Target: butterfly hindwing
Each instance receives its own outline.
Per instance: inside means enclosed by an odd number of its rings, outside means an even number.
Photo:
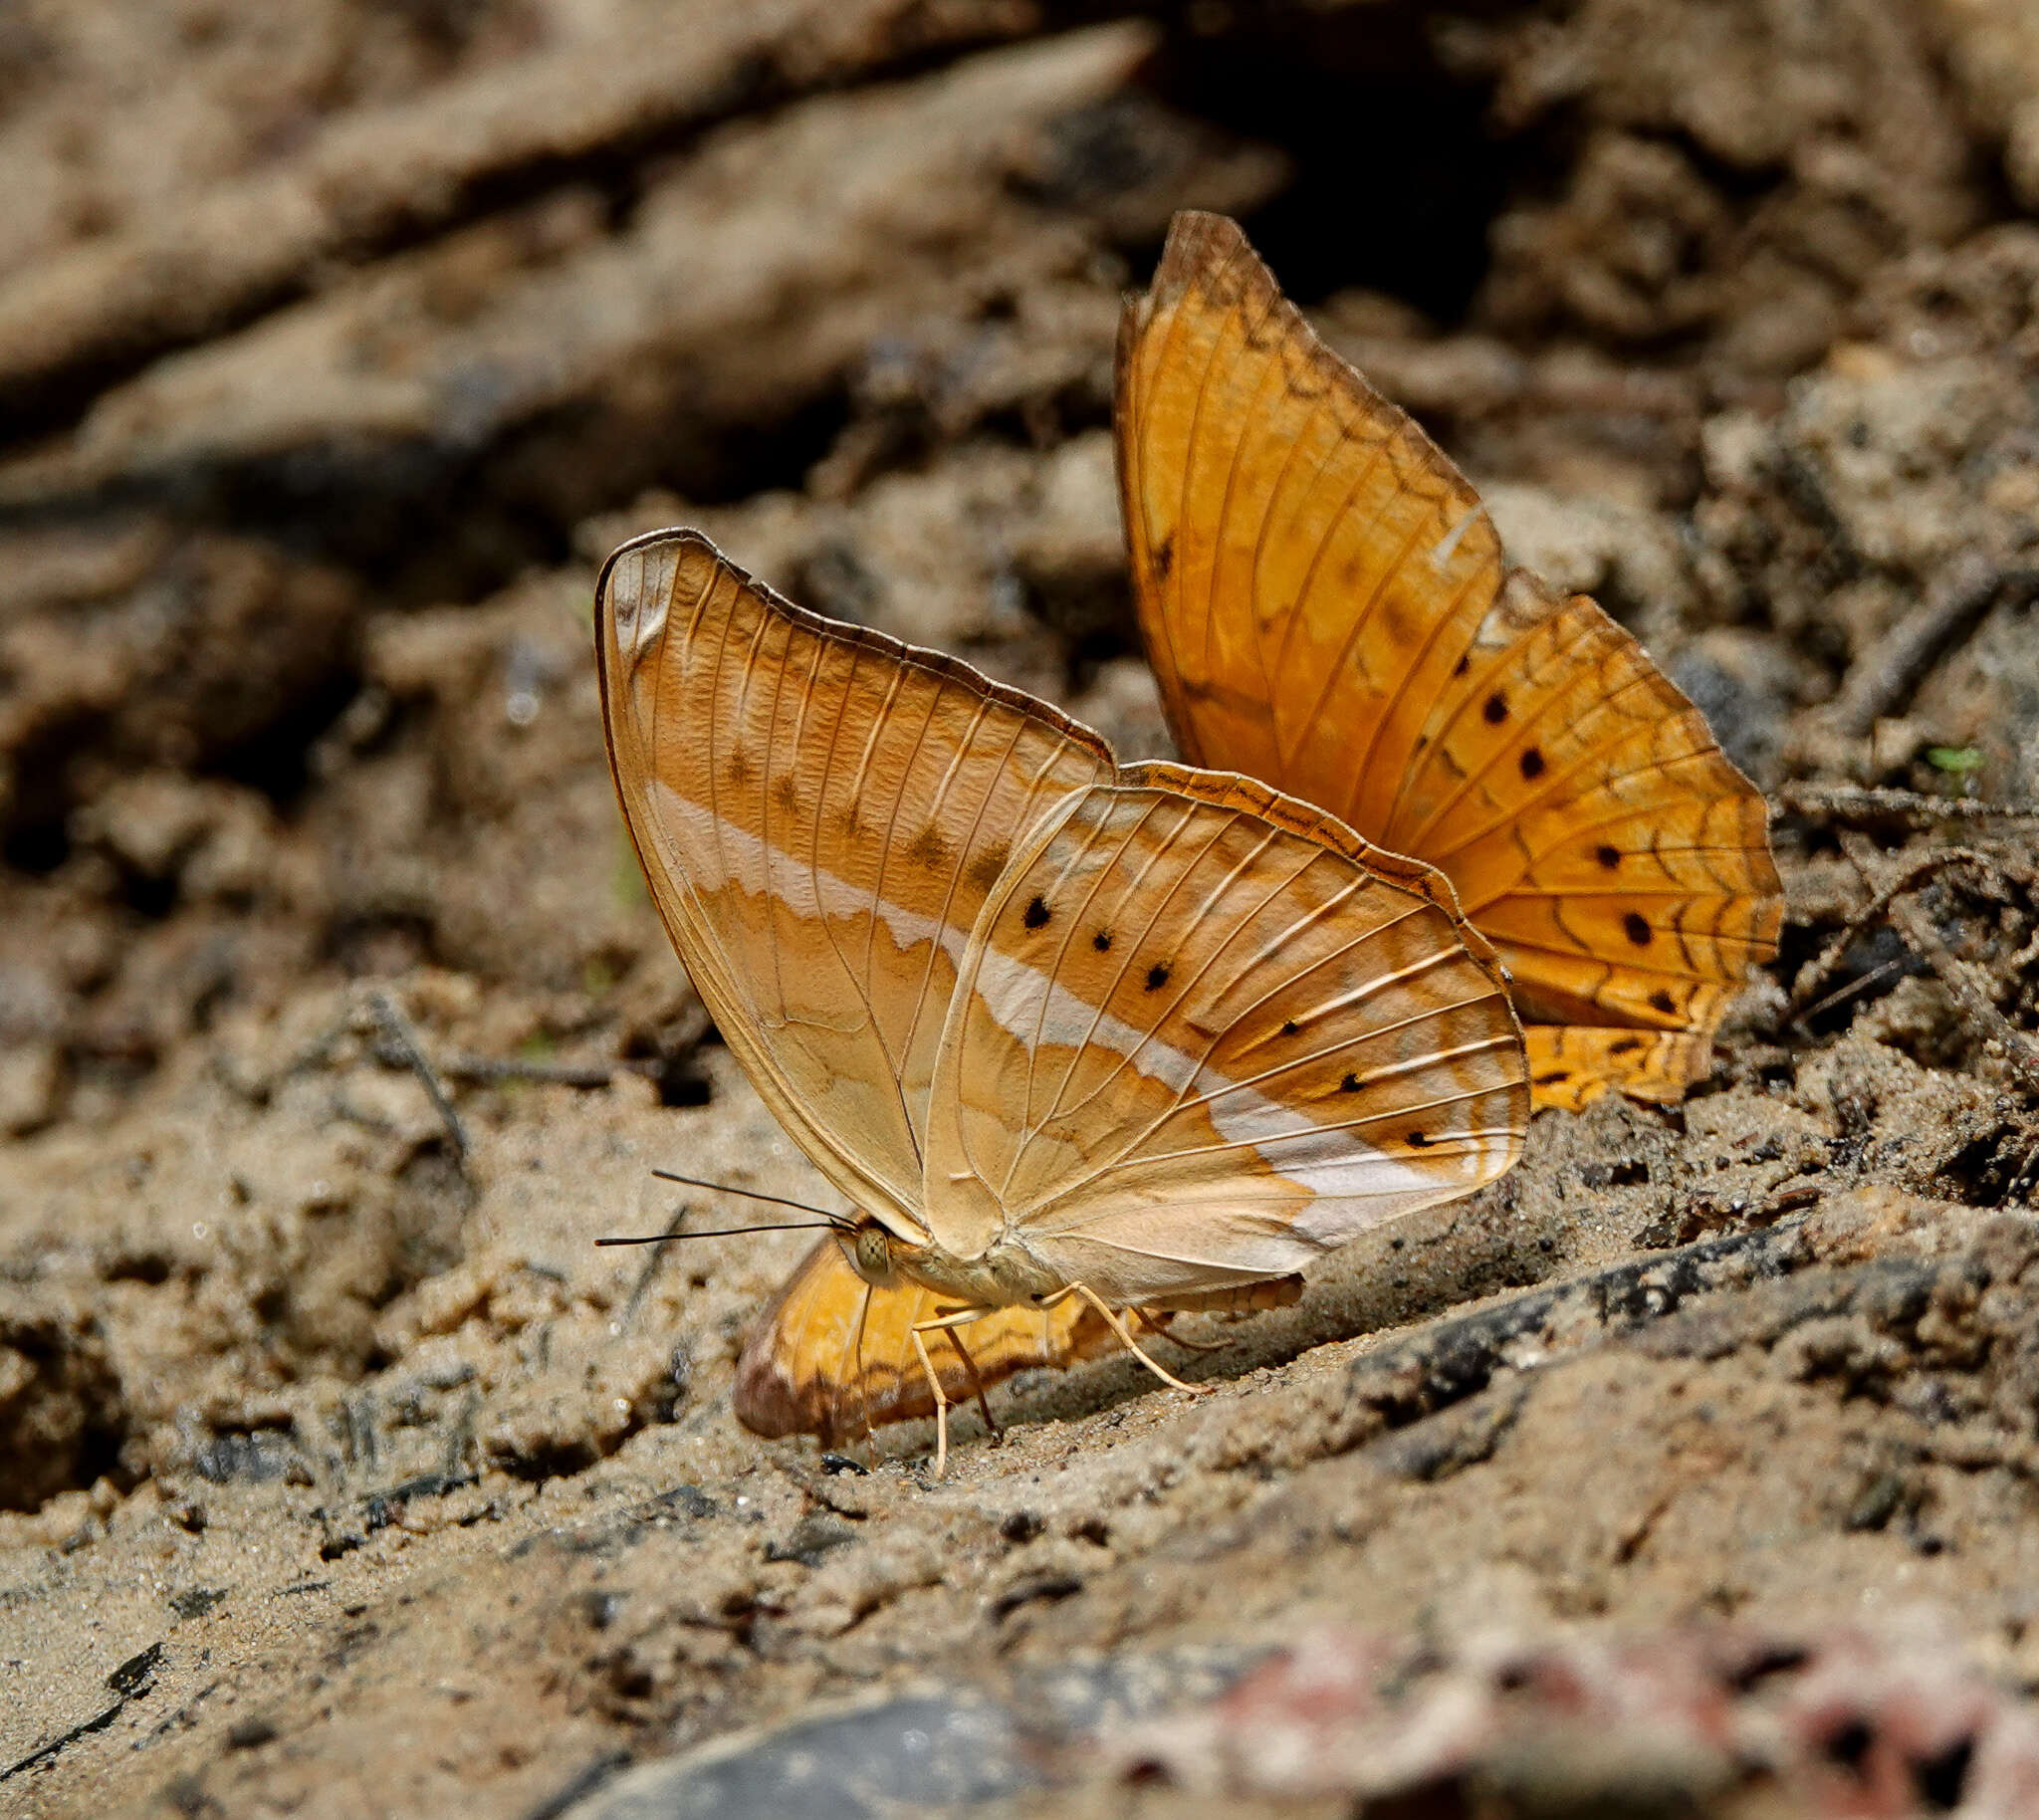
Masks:
[[[910,1336],[913,1324],[933,1318],[945,1303],[936,1292],[913,1285],[877,1289],[855,1274],[832,1238],[815,1245],[755,1323],[738,1364],[734,1411],[751,1431],[769,1437],[812,1432],[827,1446],[860,1438],[873,1428],[933,1414],[935,1404]],[[929,1355],[946,1397],[955,1405],[1026,1368],[1068,1366],[1117,1344],[1108,1326],[1087,1303],[1072,1297],[1047,1310],[1014,1306],[975,1320],[957,1335],[969,1356],[942,1333],[927,1335]]]
[[[1511,622],[1507,641],[1474,649],[1480,658],[1408,773],[1385,837],[1449,870],[1467,911],[1501,948],[1526,1018],[1559,1024],[1623,1023],[1646,1028],[1711,1030],[1746,968],[1773,943],[1777,914],[1763,803],[1725,764],[1698,712],[1650,662],[1634,639],[1585,596],[1562,597],[1517,569],[1493,612]]]
[[[1528,1110],[1520,1038],[1498,970],[1469,951],[1450,905],[1367,867],[1345,850],[1246,806],[1257,787],[1155,765],[1084,793],[1043,824],[985,907],[965,962],[934,1091],[928,1170],[985,1231],[1010,1229],[1066,1280],[1090,1280],[1125,1302],[1159,1303],[1177,1292],[1285,1272],[1382,1220],[1470,1192],[1513,1163]],[[1281,813],[1299,821],[1315,814],[1296,803]]]
[[[1505,561],[1473,490],[1420,429],[1321,343],[1229,220],[1179,216],[1149,295],[1128,306],[1120,337],[1118,430],[1122,497],[1140,618],[1178,745],[1199,764],[1242,769],[1332,811],[1377,845],[1437,866],[1451,878],[1466,913],[1502,953],[1526,1022],[1688,1033],[1638,1072],[1607,1041],[1573,1043],[1570,1065],[1650,1097],[1672,1097],[1663,1069],[1703,1070],[1710,1034],[1748,966],[1772,955],[1782,906],[1761,797],[1720,753],[1699,713],[1654,666],[1633,637],[1584,596],[1562,596]]]
[[[1691,1031],[1666,1031],[1531,1024],[1524,1028],[1525,1050],[1536,1105],[1577,1111],[1612,1090],[1652,1103],[1677,1103],[1710,1065],[1711,1040]]]

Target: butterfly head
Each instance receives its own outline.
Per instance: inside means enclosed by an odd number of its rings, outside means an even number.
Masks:
[[[873,1219],[866,1218],[842,1239],[845,1255],[859,1276],[874,1287],[889,1288],[897,1286],[902,1279],[894,1250],[899,1243],[885,1227]]]

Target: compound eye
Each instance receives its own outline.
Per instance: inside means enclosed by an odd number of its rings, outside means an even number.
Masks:
[[[891,1275],[890,1246],[888,1234],[880,1226],[870,1225],[859,1229],[855,1236],[856,1262],[860,1273],[874,1281],[882,1281]]]

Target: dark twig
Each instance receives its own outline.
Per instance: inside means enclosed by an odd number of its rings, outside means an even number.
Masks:
[[[1940,581],[1918,606],[1886,634],[1857,662],[1826,717],[1837,732],[1856,739],[1867,735],[1879,720],[1904,709],[1943,654],[1966,638],[1999,596],[2015,595],[2023,604],[2039,593],[2039,569],[2009,565],[1981,554],[1973,554],[1951,565]]]
[[[0,1783],[56,1757],[70,1745],[84,1737],[105,1729],[116,1719],[129,1704],[124,1696],[94,1716],[82,1721],[22,1758],[0,1769]]]
[[[664,1245],[655,1245],[628,1297],[619,1324],[626,1329],[630,1326],[639,1307],[660,1270],[668,1253]],[[690,1211],[690,1204],[682,1202],[674,1212],[661,1238],[671,1239],[679,1236]]]
[[[1820,822],[1873,826],[1895,823],[1927,829],[1953,819],[2039,820],[2039,806],[1996,803],[1971,798],[1934,796],[1904,790],[1850,786],[1787,784],[1772,793],[1777,809]]]
[[[1915,889],[1944,869],[1960,865],[1975,866],[2001,881],[2005,869],[1989,856],[1971,849],[1949,847],[1925,856],[1875,893],[1865,907],[1853,915],[1812,964],[1801,973],[1790,997],[1794,1011],[1801,1010],[1839,965],[1845,953],[1869,925],[1886,916],[1893,901]],[[1863,862],[1851,842],[1861,842],[1864,851],[1874,854],[1861,835],[1850,833],[1841,838],[1861,871]],[[1864,984],[1859,981],[1808,1011],[1807,1016],[1827,1008]],[[1864,881],[1873,884],[1873,877],[1864,869]]]
[[[109,1727],[132,1701],[142,1699],[151,1692],[164,1655],[164,1645],[158,1641],[121,1664],[108,1676],[106,1686],[117,1697],[110,1706],[77,1724],[20,1759],[0,1769],[0,1783],[56,1757],[72,1743]]]
[[[1967,964],[1951,953],[1928,919],[1904,900],[1906,893],[1917,886],[1918,880],[1882,895],[1883,913],[1902,938],[1928,965],[1975,1027],[2004,1052],[2007,1059],[2028,1089],[2039,1093],[2039,1052],[1993,1004]],[[1866,836],[1851,830],[1840,835],[1842,846],[1866,882],[1874,886],[1873,866],[1878,853]]]
[[[385,1039],[425,1088],[453,1143],[457,1161],[464,1171],[468,1160],[469,1144],[465,1129],[435,1070],[420,1049],[408,1021],[388,993],[376,991],[369,995],[369,1003]]]
[[[1894,974],[1915,971],[1921,964],[1909,953],[1903,957],[1882,964],[1823,997],[1800,1013],[1798,1021],[1802,1026],[1831,1010],[1864,993]]]

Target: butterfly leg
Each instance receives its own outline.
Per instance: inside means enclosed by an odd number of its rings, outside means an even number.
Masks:
[[[950,1343],[960,1358],[971,1381],[973,1393],[993,1445],[1003,1444],[1004,1432],[994,1419],[989,1408],[985,1385],[973,1356],[964,1345],[957,1330],[950,1328],[945,1330]]]
[[[1166,1338],[1173,1344],[1193,1353],[1212,1354],[1229,1350],[1230,1341],[1199,1342],[1185,1338],[1176,1332],[1173,1323],[1177,1311],[1163,1311],[1159,1316],[1144,1308],[1135,1308],[1133,1312],[1143,1332]]]
[[[937,1453],[935,1476],[937,1479],[944,1478],[946,1473],[948,1400],[940,1385],[939,1378],[933,1367],[920,1327],[916,1324],[909,1332],[935,1402],[937,1429]]]
[[[1039,1299],[1036,1305],[1046,1309],[1073,1295],[1085,1300],[1102,1316],[1128,1350],[1164,1383],[1193,1396],[1205,1394],[1214,1387],[1189,1385],[1166,1371],[1138,1344],[1122,1316],[1107,1305],[1087,1284],[1076,1282]]]
[[[945,1477],[947,1452],[947,1413],[949,1402],[934,1368],[923,1335],[932,1331],[951,1331],[952,1341],[954,1328],[984,1317],[996,1311],[989,1307],[968,1307],[949,1311],[932,1319],[914,1324],[908,1330],[935,1403],[938,1442],[935,1476],[938,1479]]]

